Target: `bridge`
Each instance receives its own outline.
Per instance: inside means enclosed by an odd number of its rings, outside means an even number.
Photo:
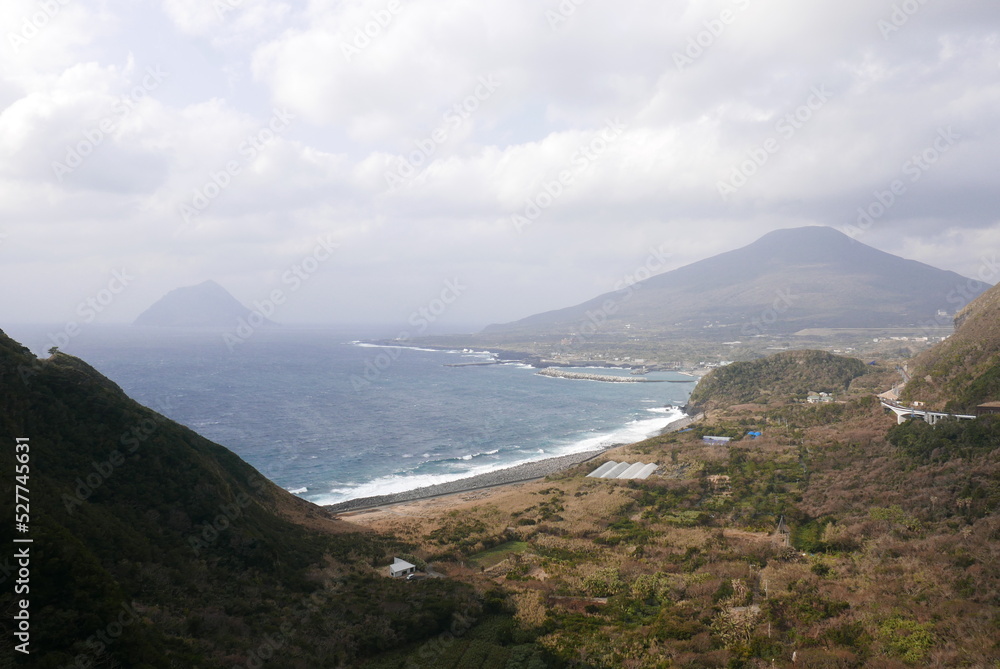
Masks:
[[[915,418],[919,418],[932,425],[943,419],[949,418],[953,418],[961,420],[971,420],[977,417],[976,415],[955,414],[925,410],[902,405],[889,396],[894,391],[889,391],[878,396],[883,407],[892,411],[897,414],[897,421],[900,425],[908,419]]]

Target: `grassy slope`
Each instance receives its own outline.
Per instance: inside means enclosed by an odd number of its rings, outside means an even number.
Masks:
[[[957,331],[943,343],[919,355],[909,366],[912,378],[905,388],[903,398],[909,400],[923,400],[933,407],[958,411],[971,410],[979,403],[1000,400],[1000,286],[995,286],[969,305],[956,317]]]
[[[736,405],[715,409],[705,430],[721,433],[760,429],[765,436],[724,447],[701,444],[696,431],[659,437],[608,453],[610,459],[660,462],[661,476],[641,482],[595,480],[584,477],[599,460],[545,481],[499,491],[485,501],[471,500],[444,512],[387,516],[374,524],[420,544],[421,557],[449,562],[454,572],[514,610],[517,627],[494,635],[534,640],[567,667],[831,667],[996,666],[1000,652],[1000,422],[940,426],[896,425],[863,387],[846,403],[813,406],[800,404]],[[482,571],[466,560],[511,540],[528,544]],[[794,549],[786,549],[770,536],[782,514],[790,526]],[[455,654],[471,652],[472,638],[455,644]],[[403,666],[388,659],[381,666]]]
[[[383,577],[382,567],[399,544],[329,518],[320,510],[273,485],[230,451],[130,400],[114,384],[80,360],[60,353],[41,361],[0,332],[0,429],[12,464],[14,436],[31,438],[31,568],[32,654],[24,666],[61,667],[79,657],[98,666],[163,667],[225,667],[245,665],[262,643],[275,643],[282,651],[267,664],[276,667],[333,667],[385,648],[415,642],[448,628],[453,612],[479,607],[467,588],[445,581],[403,584]],[[137,612],[125,629],[101,642],[125,610]],[[13,478],[6,475],[0,485],[7,500],[13,498]],[[5,585],[3,609],[11,610],[10,591]]]

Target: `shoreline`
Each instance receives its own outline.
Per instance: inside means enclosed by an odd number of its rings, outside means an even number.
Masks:
[[[655,380],[642,378],[608,375],[592,374],[567,371],[550,367],[537,371],[535,375],[557,378],[594,381],[616,383],[660,383],[665,382],[662,380]]]
[[[445,366],[454,367],[517,363],[524,364],[539,370],[569,368],[619,369],[623,370],[646,369],[651,372],[669,372],[699,378],[709,371],[701,368],[680,369],[672,365],[664,366],[657,364],[640,363],[587,358],[571,359],[548,359],[539,353],[484,345],[482,349],[466,344],[445,345],[437,343],[406,341],[386,339],[351,340],[350,344],[381,348],[391,348],[460,353],[468,351],[490,355],[494,358],[491,362],[446,364]]]
[[[630,444],[616,444],[604,449],[570,454],[548,458],[452,481],[395,493],[359,498],[321,507],[332,514],[340,514],[470,492],[543,479],[547,476],[595,459],[615,448]],[[703,416],[699,414],[695,416],[685,415],[667,424],[654,437],[683,429]]]

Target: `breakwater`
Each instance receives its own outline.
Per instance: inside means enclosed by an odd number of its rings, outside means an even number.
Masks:
[[[618,383],[657,383],[663,381],[627,376],[618,376],[583,373],[566,371],[549,367],[551,368],[545,368],[537,372],[538,375],[559,378],[596,381]]]

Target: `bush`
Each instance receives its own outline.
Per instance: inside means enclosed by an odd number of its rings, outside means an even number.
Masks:
[[[935,637],[930,623],[919,623],[914,620],[897,616],[888,619],[882,623],[876,633],[876,637],[884,646],[888,652],[899,657],[908,663],[917,663],[922,661],[928,652],[935,644]]]

